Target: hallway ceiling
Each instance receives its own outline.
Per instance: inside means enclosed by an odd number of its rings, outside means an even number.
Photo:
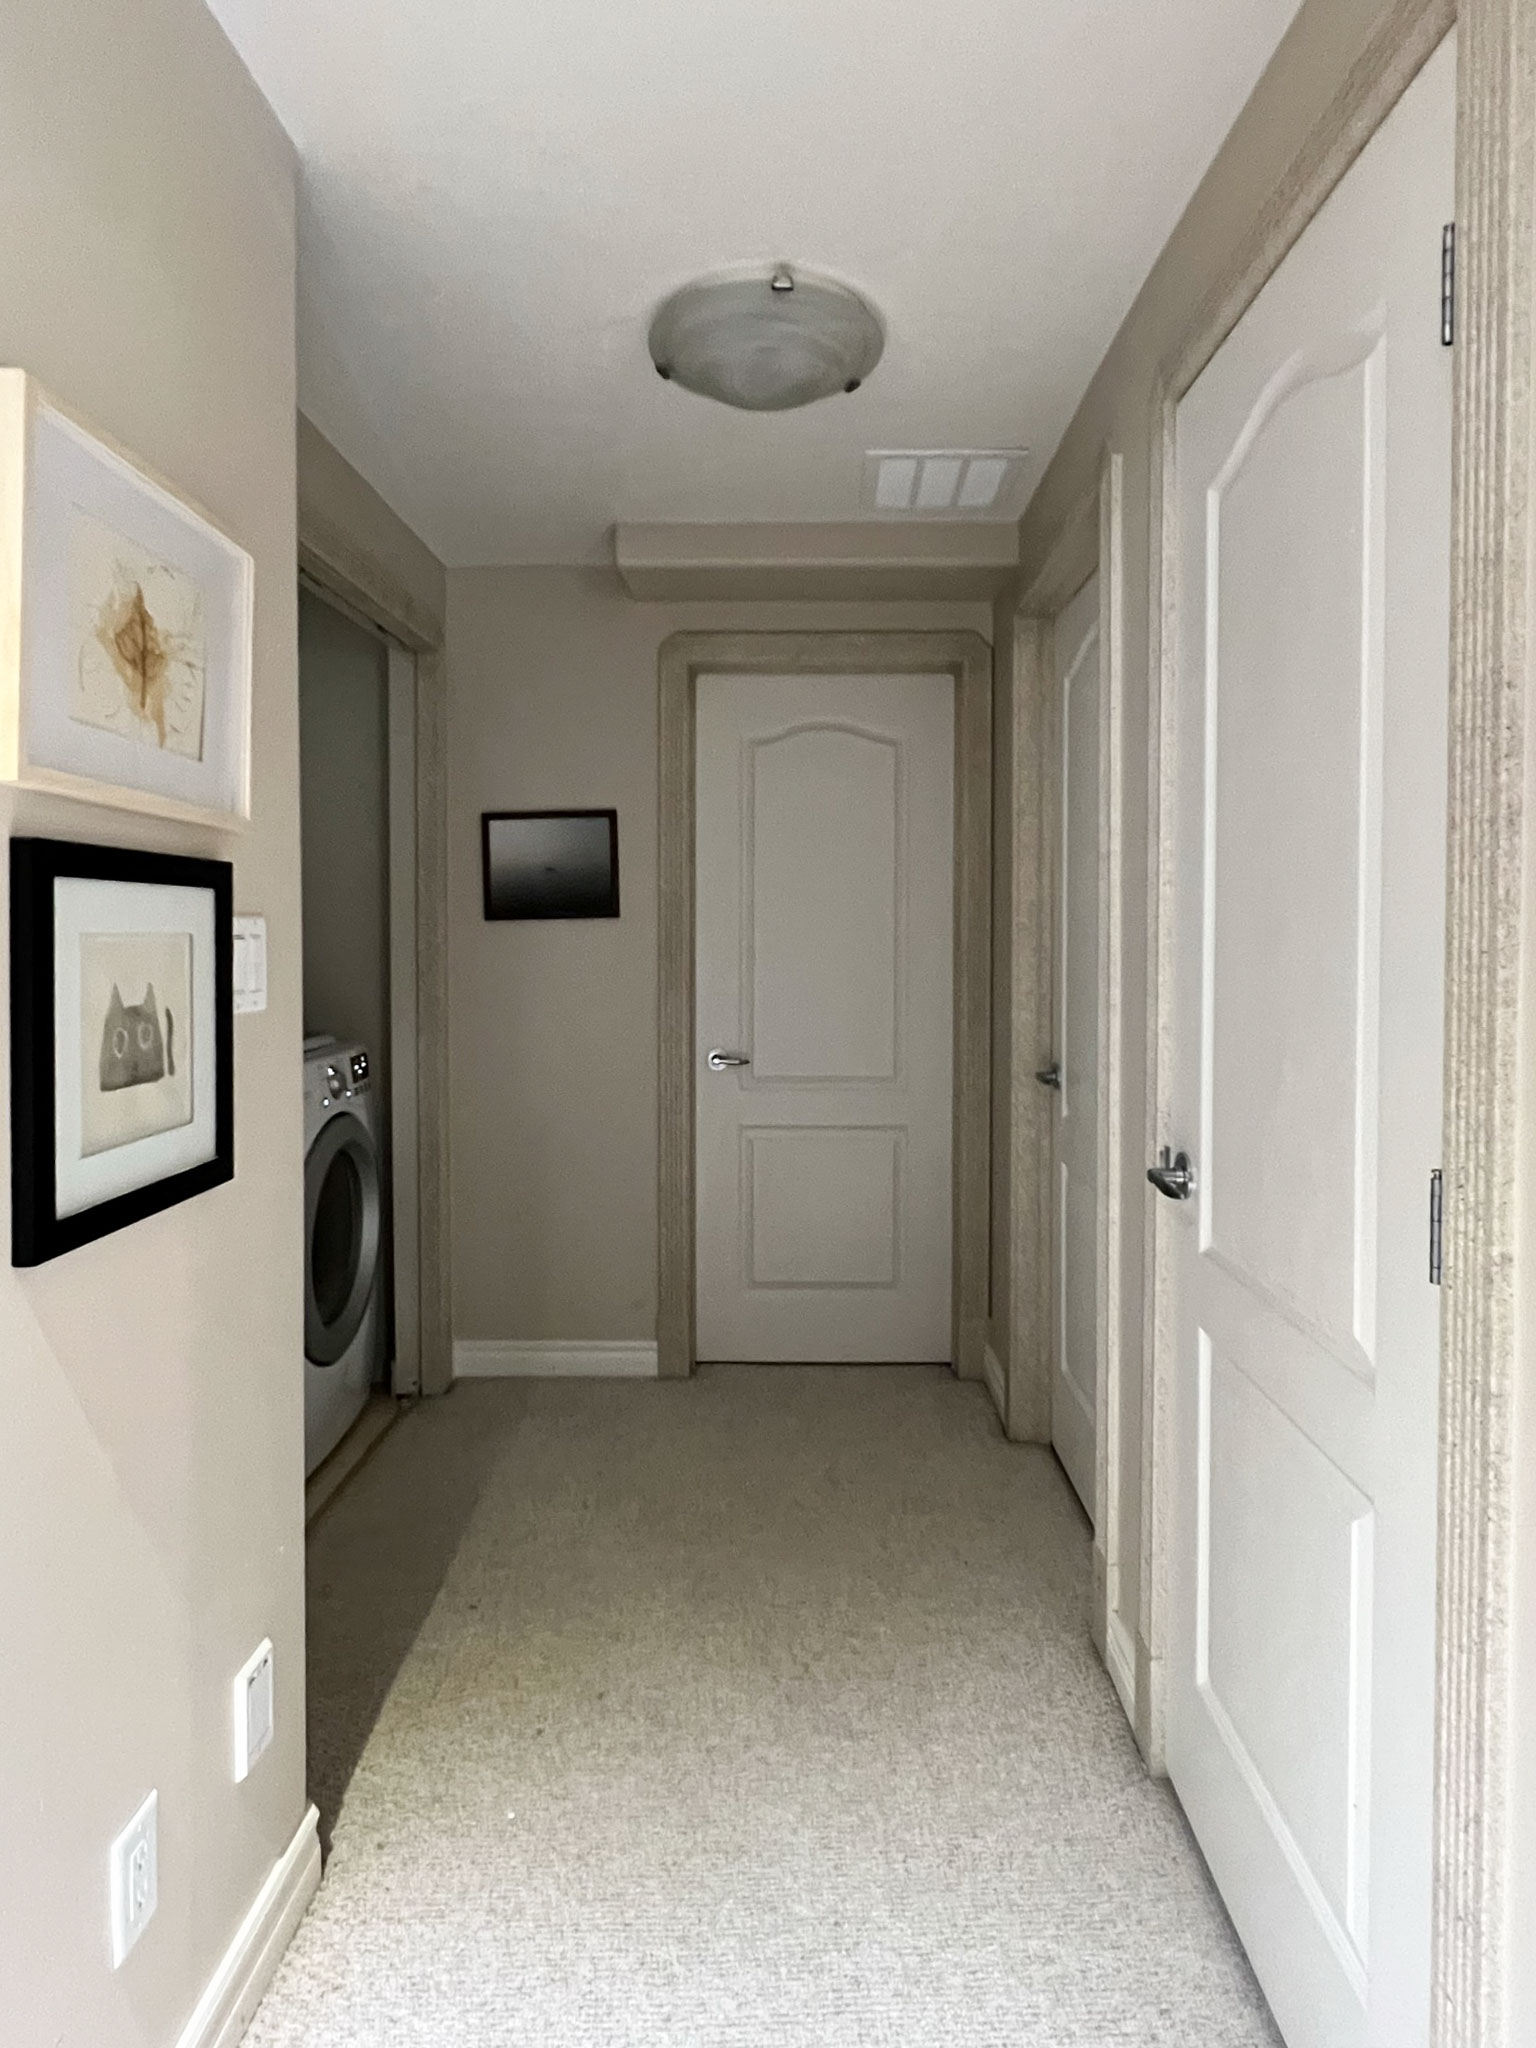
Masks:
[[[1294,0],[590,0],[210,0],[301,152],[300,403],[318,426],[450,565],[608,561],[614,521],[856,520],[865,450],[892,447],[1030,447],[1037,479],[1154,259],[1297,8]],[[649,314],[681,282],[725,264],[782,260],[844,277],[871,298],[887,322],[886,356],[865,388],[786,415],[735,414],[659,380],[646,353]]]

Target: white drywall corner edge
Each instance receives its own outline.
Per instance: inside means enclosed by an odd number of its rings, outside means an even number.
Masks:
[[[275,1970],[320,1881],[321,1867],[317,1809],[311,1804],[287,1849],[273,1866],[203,1992],[178,2041],[177,2048],[236,2048],[246,2031]]]
[[[479,1340],[455,1340],[453,1350],[454,1378],[553,1377],[603,1378],[656,1378],[658,1373],[657,1347],[654,1342]]]
[[[1003,1368],[991,1345],[984,1346],[983,1361],[983,1375],[1001,1423],[1006,1430],[1007,1423],[1006,1402],[1006,1383]]]

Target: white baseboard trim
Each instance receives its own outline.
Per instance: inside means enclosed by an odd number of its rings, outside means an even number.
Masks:
[[[1006,1381],[1003,1367],[990,1344],[986,1344],[983,1353],[983,1376],[997,1411],[998,1417],[1005,1430],[1007,1426],[1007,1404]]]
[[[1108,1615],[1105,1636],[1105,1664],[1128,1719],[1134,1729],[1137,1724],[1136,1708],[1135,1647],[1127,1627],[1118,1614]]]
[[[658,1354],[656,1342],[477,1340],[455,1340],[453,1350],[454,1378],[501,1378],[506,1377],[655,1378],[658,1374]]]
[[[311,1805],[287,1849],[273,1866],[203,1992],[178,2041],[178,2048],[234,2048],[244,2035],[281,1958],[320,1881],[321,1869],[317,1809]]]

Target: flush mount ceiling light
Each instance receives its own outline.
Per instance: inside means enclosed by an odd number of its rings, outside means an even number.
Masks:
[[[877,315],[854,290],[836,281],[795,274],[782,265],[770,275],[724,277],[695,281],[672,295],[655,314],[649,334],[650,355],[662,377],[732,407],[754,412],[797,408],[835,393],[855,391],[880,360],[884,337]]]

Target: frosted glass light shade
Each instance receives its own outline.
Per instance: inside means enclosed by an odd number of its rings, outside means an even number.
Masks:
[[[858,386],[881,359],[884,336],[874,312],[858,294],[839,283],[779,273],[776,282],[768,277],[701,280],[680,289],[659,308],[649,332],[650,354],[662,376],[731,407],[754,411],[788,410]]]

